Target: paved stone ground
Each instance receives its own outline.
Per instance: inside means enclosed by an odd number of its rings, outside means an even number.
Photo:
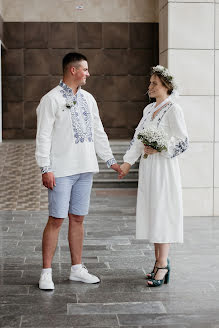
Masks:
[[[200,218],[185,218],[185,244],[172,247],[170,256],[172,267],[170,284],[157,288],[147,288],[144,275],[153,265],[153,250],[151,245],[144,241],[135,240],[135,212],[136,190],[93,190],[92,195],[90,214],[86,217],[83,260],[88,269],[101,278],[101,283],[96,285],[89,285],[69,281],[70,260],[67,239],[68,220],[64,224],[61,231],[53,266],[53,276],[56,287],[53,292],[39,291],[38,285],[41,263],[41,236],[47,217],[47,211],[0,211],[0,327],[34,328],[38,327],[109,328],[121,327],[130,328],[138,327],[179,328],[219,328],[219,218],[204,217]]]
[[[102,278],[99,285],[89,285],[69,281],[70,261],[67,238],[68,220],[63,224],[53,265],[53,276],[56,287],[52,293],[38,290],[38,282],[41,269],[41,237],[47,218],[47,191],[41,184],[41,175],[34,160],[34,143],[17,141],[0,144],[0,327],[33,328],[41,327],[50,328],[60,327],[65,328],[114,328],[118,327],[133,328],[147,328],[151,327],[166,328],[219,328],[219,218],[204,217],[198,218],[185,217],[185,244],[172,247],[170,256],[172,268],[170,284],[157,288],[147,288],[144,276],[153,266],[153,247],[145,241],[135,240],[135,214],[136,190],[121,189],[117,190],[93,190],[90,211],[85,223],[85,236],[83,260],[88,269]]]

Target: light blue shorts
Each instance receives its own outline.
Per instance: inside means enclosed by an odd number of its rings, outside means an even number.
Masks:
[[[57,218],[66,218],[69,213],[81,216],[87,215],[89,207],[91,190],[93,181],[93,172],[83,173],[70,176],[56,178],[56,186],[54,186],[53,190],[48,189],[49,211],[49,216]]]

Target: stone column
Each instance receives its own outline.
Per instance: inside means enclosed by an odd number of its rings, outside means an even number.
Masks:
[[[159,6],[160,38],[160,64],[168,67],[175,76],[178,82],[180,95],[179,102],[183,108],[190,138],[190,146],[188,151],[180,157],[180,162],[183,185],[184,209],[185,215],[194,216],[198,216],[219,215],[219,171],[218,173],[219,162],[219,49],[219,33],[216,29],[216,24],[219,28],[219,1],[187,0],[181,1],[177,0],[173,1],[159,0]]]

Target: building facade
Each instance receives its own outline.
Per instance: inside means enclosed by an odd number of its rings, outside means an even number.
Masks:
[[[91,76],[86,86],[87,90],[94,94],[98,102],[102,119],[110,139],[130,139],[148,100],[145,94],[147,88],[149,67],[159,63],[169,68],[178,81],[180,95],[179,102],[183,107],[190,137],[190,148],[180,159],[182,175],[185,215],[196,216],[219,215],[219,132],[219,73],[219,26],[219,0],[168,1],[164,0],[67,0],[63,1],[57,0],[0,0],[1,19],[0,24],[0,36],[7,50],[2,50],[3,70],[2,74],[3,92],[3,138],[34,138],[36,126],[35,110],[41,96],[56,85],[61,75],[61,59],[66,52],[74,50],[84,53],[89,57]]]

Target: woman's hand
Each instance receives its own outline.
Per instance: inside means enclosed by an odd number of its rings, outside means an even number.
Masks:
[[[128,174],[131,167],[131,165],[129,163],[125,162],[120,166],[120,168],[122,171],[123,172],[119,175],[119,179],[123,178],[124,177]]]
[[[158,151],[149,146],[145,146],[144,149],[144,154],[151,155],[157,153]]]

